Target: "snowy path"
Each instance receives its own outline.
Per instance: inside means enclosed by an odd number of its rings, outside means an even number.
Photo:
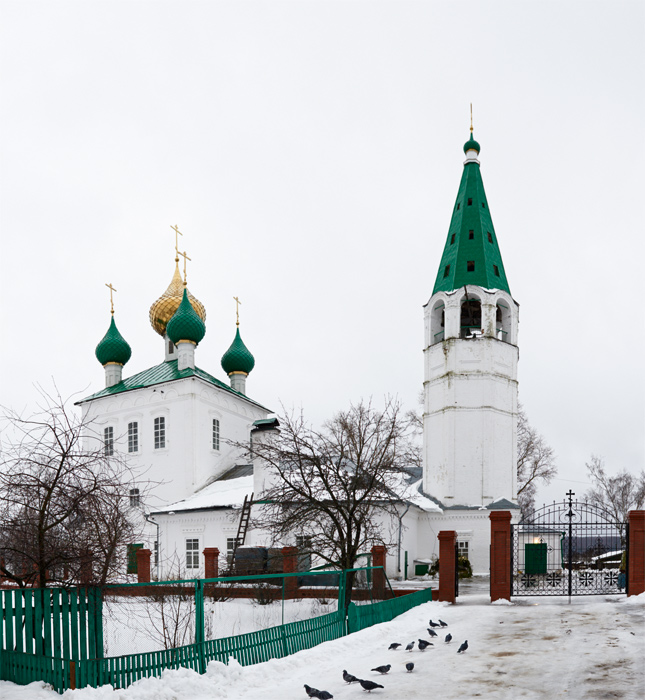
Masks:
[[[574,699],[619,698],[641,700],[645,695],[645,594],[635,598],[575,598],[570,606],[565,599],[528,599],[512,605],[489,605],[486,595],[466,595],[454,606],[435,602],[422,605],[392,621],[286,658],[248,667],[212,663],[204,677],[187,670],[167,672],[162,679],[148,679],[120,692],[110,688],[69,691],[62,696],[68,700],[201,700],[220,698],[231,700],[307,700],[303,683],[331,692],[336,699],[367,698],[460,700],[477,697],[494,699],[519,698],[533,699],[568,698]],[[427,637],[426,628],[430,617],[447,621],[450,627],[434,640],[435,646],[423,652],[388,651],[387,646],[394,641],[403,643]],[[0,698],[11,700],[53,700],[59,696],[36,683],[24,688],[1,682]],[[381,683],[385,688],[368,695],[358,685],[346,685],[342,680],[343,668],[357,676]],[[392,663],[392,670],[385,677],[369,670],[375,666]],[[466,654],[456,654],[458,646],[466,638],[470,645]],[[449,630],[455,639],[448,645],[443,642],[443,635]],[[414,661],[414,673],[406,673],[404,663]]]

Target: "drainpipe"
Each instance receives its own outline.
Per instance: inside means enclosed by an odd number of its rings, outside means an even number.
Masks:
[[[143,512],[144,519],[149,523],[157,527],[157,536],[156,540],[157,544],[157,549],[156,566],[156,577],[159,582],[159,573],[160,551],[160,524],[150,518],[150,515]]]
[[[398,575],[401,575],[401,553],[402,531],[402,521],[409,509],[412,504],[408,503],[406,509],[399,518],[398,540],[397,557],[397,569]]]

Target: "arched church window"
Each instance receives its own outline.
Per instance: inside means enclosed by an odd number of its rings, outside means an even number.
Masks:
[[[496,338],[505,342],[510,342],[511,318],[510,310],[503,302],[498,302],[496,308]]]
[[[460,337],[466,339],[477,337],[481,335],[481,303],[478,299],[468,298],[462,302],[461,309]]]
[[[432,311],[431,316],[430,331],[431,335],[430,340],[430,344],[432,345],[444,340],[445,336],[444,330],[445,322],[445,307],[444,303],[440,301],[435,306]]]

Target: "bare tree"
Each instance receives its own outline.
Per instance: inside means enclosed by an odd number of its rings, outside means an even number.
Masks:
[[[51,581],[64,584],[80,582],[103,584],[123,571],[125,544],[135,541],[136,533],[129,506],[129,489],[136,476],[117,452],[107,448],[89,425],[76,417],[59,395],[52,396],[41,390],[44,403],[38,414],[25,418],[11,410],[5,410],[3,443],[0,458],[0,573],[21,586],[36,584],[42,586]]]
[[[518,405],[517,445],[517,467],[518,501],[523,517],[527,516],[534,508],[534,500],[538,482],[549,483],[557,473],[557,469],[554,452],[540,433],[530,424],[522,406]]]
[[[411,439],[411,424],[396,401],[387,400],[383,411],[376,411],[370,403],[361,402],[337,414],[319,430],[311,429],[302,416],[281,418],[280,434],[266,442],[253,445],[253,454],[264,462],[271,477],[266,489],[261,495],[263,506],[254,524],[269,531],[275,542],[290,542],[297,535],[309,544],[309,550],[324,561],[344,569],[354,568],[358,556],[376,544],[391,544],[388,528],[401,504],[399,494],[407,473],[406,468],[418,460],[417,451]],[[353,586],[353,577],[348,583],[348,592]]]
[[[624,523],[630,510],[642,508],[645,503],[645,470],[641,470],[640,474],[633,474],[624,469],[613,477],[607,473],[603,458],[593,454],[586,465],[589,476],[593,483],[593,487],[585,493],[585,499],[590,503],[602,507],[610,513],[617,523]]]

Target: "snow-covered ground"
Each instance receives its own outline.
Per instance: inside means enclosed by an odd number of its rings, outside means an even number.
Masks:
[[[385,687],[374,691],[373,698],[407,699],[436,698],[451,700],[480,697],[490,699],[522,698],[531,699],[564,698],[577,699],[623,698],[627,700],[642,700],[645,694],[645,595],[629,598],[614,596],[577,597],[569,604],[566,598],[524,598],[509,604],[492,604],[477,582],[463,588],[456,606],[436,602],[424,604],[391,621],[283,659],[246,667],[233,662],[227,666],[213,661],[204,677],[187,670],[167,671],[161,679],[145,679],[120,692],[108,688],[67,691],[63,697],[70,700],[204,700],[214,698],[232,700],[307,700],[304,683],[331,692],[336,699],[369,697],[357,684],[347,685],[342,680],[343,669],[359,677],[376,681]],[[11,700],[52,700],[61,697],[38,682],[25,687],[0,682],[0,698]],[[426,630],[429,618],[442,619],[449,624],[427,651],[388,651],[389,644],[429,638]],[[383,677],[369,669],[391,663],[391,671]],[[467,638],[469,647],[465,654],[457,654],[457,647]],[[416,665],[412,673],[406,672],[404,663],[411,661]],[[442,639],[450,631],[454,640],[448,645]]]

